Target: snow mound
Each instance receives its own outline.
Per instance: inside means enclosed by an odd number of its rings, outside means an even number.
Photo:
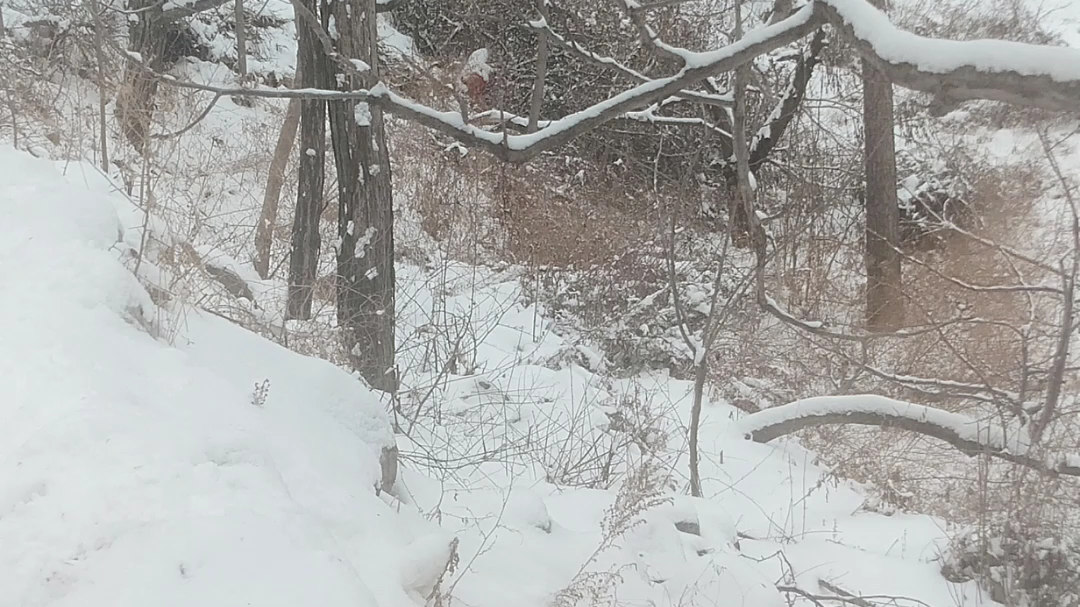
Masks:
[[[382,405],[359,381],[328,363],[295,354],[220,319],[187,309],[176,334],[162,336],[161,314],[132,272],[119,261],[129,249],[121,216],[138,217],[124,197],[107,192],[107,182],[85,165],[67,165],[66,175],[50,163],[3,146],[0,157],[0,425],[0,606],[70,605],[115,607],[157,605],[360,606],[410,604],[404,580],[415,558],[402,547],[431,532],[428,523],[396,513],[374,492],[380,476],[379,452],[394,441]]]

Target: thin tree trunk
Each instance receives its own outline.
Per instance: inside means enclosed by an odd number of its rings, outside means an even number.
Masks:
[[[329,102],[330,123],[339,183],[339,247],[337,263],[337,312],[345,343],[354,367],[374,389],[396,392],[397,381],[395,365],[394,226],[391,172],[382,111],[380,107],[350,100]],[[349,88],[370,88],[379,81],[375,0],[347,0],[334,4],[334,17],[338,30],[337,48],[343,57],[362,59],[370,68],[358,75],[337,74]]]
[[[264,279],[269,278],[269,270],[274,228],[277,221],[280,193],[284,183],[285,173],[294,145],[300,121],[300,113],[301,103],[299,99],[290,99],[270,164],[262,208],[256,229],[255,242],[256,253],[254,265],[260,277]],[[300,81],[300,73],[299,68],[294,79],[297,85]]]
[[[106,59],[105,48],[105,37],[104,24],[101,18],[101,3],[97,0],[92,0],[90,8],[93,14],[96,59],[98,68],[97,72],[98,80],[98,92],[99,98],[98,107],[100,151],[100,160],[103,171],[108,175],[110,167],[108,148],[106,99],[105,66]],[[2,34],[2,28],[0,28],[0,34]]]
[[[237,71],[242,83],[247,78],[247,56],[246,33],[246,20],[244,10],[243,0],[235,0],[234,7],[234,24],[237,49]]]
[[[538,129],[539,119],[542,109],[549,51],[547,30],[540,30],[538,44],[536,74],[532,94],[527,132],[532,133]],[[537,0],[539,12],[546,21],[549,15],[548,6],[548,0]]]
[[[897,201],[894,138],[893,94],[891,81],[865,60],[862,66],[865,141],[864,156],[866,178],[865,199],[866,224],[865,265],[867,279],[866,290],[866,326],[872,330],[891,330],[899,327],[903,323],[904,307],[902,296],[901,257],[897,250],[899,214]],[[875,5],[884,9],[884,0],[873,0]]]
[[[300,147],[297,201],[292,231],[292,244],[290,254],[287,318],[308,319],[311,315],[314,285],[316,281],[320,246],[319,221],[324,206],[323,197],[325,158],[325,134],[326,106],[324,101],[317,99],[303,99],[300,110]],[[300,74],[300,86],[304,88],[323,88],[327,82],[327,61],[315,34],[301,22],[298,31],[298,70]],[[304,0],[304,4],[314,13],[317,9],[315,0]]]

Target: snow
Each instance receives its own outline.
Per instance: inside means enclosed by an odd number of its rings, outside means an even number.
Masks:
[[[193,309],[185,309],[183,325],[167,340],[162,315],[133,274],[118,260],[131,246],[128,228],[119,218],[127,199],[78,187],[50,163],[2,146],[0,190],[0,365],[4,376],[0,414],[0,605],[256,605],[407,605],[405,590],[389,582],[402,563],[393,554],[421,525],[395,525],[392,510],[374,494],[380,449],[394,441],[378,398],[333,365],[287,351],[225,321]],[[262,408],[251,404],[254,385],[269,379],[269,388]],[[93,173],[77,162],[66,171]]]
[[[410,436],[396,441],[411,463],[402,468],[395,496],[375,496],[379,450],[393,440],[382,404],[355,379],[326,362],[300,356],[196,308],[157,308],[130,270],[130,249],[141,240],[142,213],[86,163],[57,165],[0,147],[0,235],[0,368],[5,369],[0,414],[0,605],[328,605],[388,607],[423,604],[442,577],[441,590],[454,589],[449,605],[545,607],[563,589],[585,579],[600,580],[607,592],[633,604],[786,605],[774,585],[784,558],[792,563],[800,586],[813,590],[819,577],[865,593],[896,592],[934,604],[991,605],[969,585],[945,582],[931,562],[947,541],[942,520],[912,514],[887,518],[859,510],[865,498],[849,484],[836,484],[799,449],[745,442],[733,406],[706,396],[702,416],[702,485],[707,499],[689,498],[679,486],[686,463],[683,427],[692,401],[692,384],[659,374],[619,379],[604,375],[604,352],[555,333],[540,307],[523,304],[517,277],[446,260],[441,286],[416,266],[399,265],[399,329],[408,332],[432,321],[431,306],[440,297],[446,314],[463,320],[476,347],[469,366],[449,375],[416,359],[418,348],[402,348],[403,407],[429,389],[440,416],[423,414]],[[623,476],[643,460],[639,450],[615,461],[611,483],[592,489],[551,482],[571,479],[580,458],[619,440],[609,415],[634,398],[664,413],[673,442],[657,456],[677,484],[614,536],[608,532]],[[422,456],[461,463],[450,474]],[[567,350],[579,354],[588,368],[562,360]],[[222,254],[220,265],[245,273],[232,257]],[[202,255],[219,255],[218,250],[199,246]]]
[[[409,437],[395,437],[405,459],[395,494],[375,496],[379,449],[393,442],[383,402],[334,365],[294,354],[187,303],[181,291],[165,308],[151,302],[144,286],[171,284],[177,271],[145,256],[137,280],[132,272],[145,216],[84,162],[58,165],[0,148],[0,423],[0,607],[51,605],[336,605],[392,607],[423,604],[441,575],[448,607],[544,607],[583,574],[595,576],[624,604],[785,605],[774,584],[786,578],[815,593],[822,578],[863,594],[896,593],[937,605],[993,605],[972,586],[942,579],[934,561],[948,541],[946,522],[916,514],[885,517],[866,511],[863,490],[814,465],[815,457],[789,440],[766,446],[745,440],[740,411],[710,393],[704,398],[701,439],[703,499],[686,497],[686,434],[693,384],[659,373],[627,378],[609,374],[604,351],[582,335],[562,334],[544,306],[526,302],[519,270],[476,267],[439,256],[439,247],[420,241],[432,267],[397,263],[402,411],[418,420]],[[612,420],[630,401],[657,412],[670,443],[655,455],[670,475],[658,503],[639,515],[630,530],[608,539],[605,523],[628,473],[646,458],[636,446],[614,450],[626,440]],[[270,148],[254,134],[277,129],[270,99],[249,110],[223,99],[187,141],[225,140],[213,161],[222,174],[254,163],[236,151]],[[253,277],[242,246],[220,246],[201,234],[194,251],[244,278],[271,320],[281,325],[280,283]],[[207,224],[254,223],[258,206],[226,190],[233,176],[212,174],[190,200],[225,199],[224,207],[205,213]],[[639,86],[601,107],[548,124],[537,134],[508,137],[513,150],[556,135],[637,94],[668,85],[667,79]],[[180,147],[159,187],[188,193],[190,177],[207,166],[198,149]],[[462,124],[457,113],[407,106],[498,145],[504,136]],[[230,82],[219,66],[190,62],[199,82]],[[614,459],[610,479],[582,466],[610,449]],[[159,217],[150,216],[150,233],[164,243],[173,238]],[[391,46],[412,53],[409,39],[389,31]],[[465,348],[455,351],[431,334],[441,331]],[[450,351],[458,358],[453,373],[439,357]],[[366,229],[356,249],[360,256],[374,233]],[[370,94],[408,103],[378,86]],[[410,200],[402,196],[395,209],[407,214]],[[280,59],[281,73],[289,73],[292,60]],[[290,10],[286,2],[273,1],[273,11]],[[380,38],[388,26],[379,15]]]
[[[892,25],[887,15],[864,0],[815,0],[834,9],[853,30],[857,37],[869,43],[880,57],[888,62],[913,64],[921,70],[933,73],[945,73],[967,67],[999,73],[1012,72],[1028,76],[1045,75],[1059,82],[1080,81],[1080,49],[1045,46],[998,40],[955,41],[926,38],[899,29]]]
[[[480,48],[471,53],[462,69],[462,78],[475,74],[479,76],[486,82],[490,79],[492,68],[488,63],[489,53],[487,48]]]
[[[372,117],[369,105],[365,102],[359,102],[354,109],[354,115],[357,125],[363,127],[367,127],[371,126]]]
[[[999,425],[973,419],[967,416],[917,404],[901,401],[878,395],[865,394],[812,397],[804,399],[751,414],[738,422],[739,427],[746,435],[791,420],[816,416],[864,413],[905,418],[918,422],[924,422],[950,431],[962,440],[983,444],[991,448],[1021,455],[1027,451],[1029,444],[1026,436],[1020,432],[1006,433]]]

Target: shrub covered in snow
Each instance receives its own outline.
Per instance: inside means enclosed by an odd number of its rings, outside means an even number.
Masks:
[[[993,599],[1005,604],[1026,607],[1080,607],[1080,542],[1075,537],[1056,535],[1036,530],[1030,525],[1009,519],[1001,525],[984,531],[970,530],[954,538],[941,570],[947,578],[954,581],[974,580],[989,590]]]

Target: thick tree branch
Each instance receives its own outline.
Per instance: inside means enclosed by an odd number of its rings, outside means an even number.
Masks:
[[[887,16],[863,0],[815,0],[819,15],[834,26],[847,41],[853,45],[864,59],[888,77],[894,84],[910,89],[934,94],[945,103],[981,99],[1058,111],[1080,111],[1080,50],[994,40],[957,41],[928,38],[900,30],[891,24]]]
[[[955,413],[875,395],[849,395],[810,398],[768,409],[749,415],[738,422],[739,429],[752,441],[764,443],[806,428],[832,424],[852,424],[904,429],[941,440],[970,456],[985,454],[1047,473],[1080,476],[1080,456],[1066,456],[1049,462],[1028,454],[1028,443],[1024,435],[1010,437],[999,427]]]

